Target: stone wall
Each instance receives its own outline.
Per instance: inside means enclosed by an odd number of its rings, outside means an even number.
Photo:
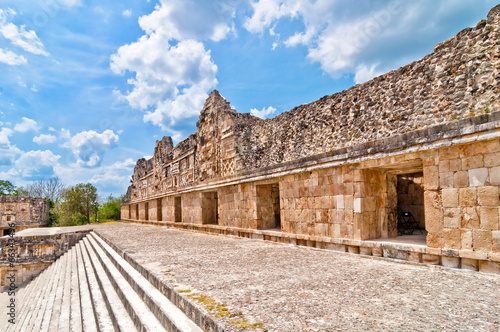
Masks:
[[[341,247],[358,253],[367,245],[364,241],[397,237],[401,212],[412,212],[418,221],[427,245],[424,251],[387,251],[387,257],[400,258],[406,255],[422,261],[440,263],[442,255],[447,263],[472,265],[489,262],[500,269],[500,229],[499,218],[500,182],[500,109],[499,101],[500,37],[499,33],[500,5],[490,12],[487,19],[436,46],[434,52],[420,60],[347,90],[298,107],[267,121],[236,112],[216,90],[211,93],[201,111],[196,133],[174,147],[169,137],[158,140],[152,160],[138,160],[122,211],[126,220],[159,224],[174,224],[187,229],[206,229],[234,234],[273,229],[296,237],[299,244],[316,242],[308,239],[331,239]],[[359,244],[344,246],[342,241]]]
[[[47,224],[49,217],[49,203],[44,199],[35,197],[21,196],[0,196],[0,229],[8,229],[10,223],[15,223],[17,227],[25,228],[28,227],[39,227]]]
[[[498,6],[491,10],[487,20],[482,20],[473,28],[468,28],[435,47],[433,52],[422,59],[339,93],[324,97],[317,101],[297,107],[274,118],[252,124],[250,129],[238,134],[245,139],[240,140],[239,148],[241,159],[240,170],[254,169],[317,154],[335,149],[405,133],[443,123],[500,110],[499,92],[500,48],[497,43],[500,38],[500,10]]]

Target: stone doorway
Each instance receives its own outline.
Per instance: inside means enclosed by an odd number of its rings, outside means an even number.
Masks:
[[[203,192],[202,195],[202,224],[211,224],[218,225],[219,216],[218,207],[218,192]]]
[[[144,217],[146,221],[149,220],[149,202],[145,202],[145,215]]]
[[[281,231],[280,202],[279,183],[272,183],[274,184],[258,185],[256,186],[257,196],[257,229],[271,229]]]
[[[177,222],[182,222],[182,204],[181,197],[179,196],[175,197],[174,198],[174,221]]]
[[[386,205],[387,233],[385,237],[391,238],[402,237],[425,243],[426,234],[425,229],[424,198],[423,173],[421,170],[417,170],[410,173],[404,173],[398,172],[394,173],[390,172],[387,175],[387,198]]]
[[[157,221],[162,221],[162,200],[163,199],[159,198],[157,200]]]

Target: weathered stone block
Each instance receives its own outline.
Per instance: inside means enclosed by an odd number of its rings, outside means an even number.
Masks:
[[[473,246],[473,234],[472,230],[468,229],[461,229],[461,248],[465,250],[472,250]]]
[[[500,192],[499,187],[495,186],[484,186],[486,187],[482,187],[478,188],[478,204],[481,206],[487,206],[496,207],[500,205]]]
[[[446,249],[461,249],[461,233],[460,229],[444,229],[443,232],[444,243],[443,248]]]
[[[489,169],[489,173],[490,183],[493,185],[500,185],[500,166],[496,166],[498,167],[493,167]]]
[[[468,158],[464,158],[462,161],[462,170],[467,170],[481,168],[484,166],[483,157],[482,155],[476,155]]]
[[[445,148],[439,150],[439,156],[440,160],[449,159],[455,159],[460,157],[460,151],[458,147],[457,146],[454,146]]]
[[[489,173],[487,168],[477,168],[475,169],[471,169],[468,171],[469,175],[469,185],[473,187],[478,186],[484,186],[488,178]]]
[[[485,230],[473,230],[473,247],[474,251],[490,251],[492,248],[492,236],[491,231]]]
[[[479,270],[480,272],[491,273],[500,274],[500,263],[498,262],[486,261],[480,260],[479,263]]]
[[[326,249],[336,251],[342,252],[346,252],[346,246],[341,244],[329,243],[328,242],[325,246]]]
[[[408,260],[408,251],[392,249],[383,249],[383,253],[384,257],[403,260]]]
[[[409,252],[407,257],[409,261],[416,262],[420,263],[422,258],[422,254],[417,252],[413,252],[411,251]]]
[[[438,166],[425,166],[427,167],[423,167],[424,179],[424,188],[427,190],[437,190],[439,186],[439,170]]]
[[[427,237],[426,238],[426,243],[428,247],[435,248],[442,248],[444,244],[444,241],[443,236],[441,232],[437,233],[428,233]]]
[[[444,227],[447,228],[454,228],[458,229],[461,228],[461,220],[462,218],[461,213],[461,209],[459,208],[446,208],[444,211]]]
[[[492,251],[496,253],[500,253],[500,231],[493,231],[491,232],[492,238]]]
[[[433,191],[424,191],[424,201],[426,221],[426,229],[431,233],[438,233],[442,231],[443,225],[443,212],[441,206],[441,201],[440,197],[438,193]]]
[[[460,268],[461,263],[459,257],[455,257],[443,256],[441,258],[441,262],[443,266],[451,268]]]
[[[329,224],[327,223],[316,223],[314,224],[315,228],[314,236],[324,237],[328,237],[329,235]]]
[[[455,172],[460,171],[462,170],[461,165],[462,165],[461,160],[462,159],[453,159],[449,160],[449,171]]]
[[[467,171],[459,171],[454,174],[454,186],[458,188],[464,188],[469,186],[469,176]]]
[[[344,196],[342,195],[338,195],[334,196],[336,200],[336,205],[337,209],[344,209]]]
[[[371,256],[372,254],[372,248],[370,247],[360,247],[360,254],[365,255]]]
[[[440,256],[438,255],[426,254],[422,254],[422,262],[426,264],[433,265],[439,265],[440,263]]]
[[[347,246],[347,250],[349,253],[358,254],[359,254],[359,247],[357,246]]]
[[[464,269],[476,271],[478,271],[479,267],[479,264],[477,259],[461,258],[461,268]]]
[[[443,207],[450,207],[448,208],[458,207],[459,201],[459,191],[456,187],[451,189],[442,189],[442,201]]]
[[[478,215],[477,207],[463,207],[465,208],[461,208],[462,217],[462,221],[461,222],[462,228],[475,229],[479,228],[480,226],[479,213]]]
[[[439,186],[442,188],[447,188],[454,187],[454,172],[447,171],[449,172],[440,172],[439,175]]]
[[[500,166],[500,152],[495,152],[497,153],[492,153],[484,155],[484,166],[487,167],[493,167]]]
[[[498,230],[499,228],[499,208],[497,207],[481,207],[479,208],[480,216],[480,225],[481,229],[492,230]]]
[[[477,204],[477,189],[472,187],[473,188],[461,188],[459,191],[459,206],[464,207],[469,207],[476,206]]]

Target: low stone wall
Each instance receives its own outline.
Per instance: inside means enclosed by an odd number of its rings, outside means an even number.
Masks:
[[[5,290],[5,287],[9,285],[7,279],[9,270],[16,270],[16,286],[19,287],[30,281],[44,269],[55,261],[55,260],[66,252],[91,231],[89,229],[75,232],[49,235],[25,236],[14,236],[14,244],[13,248],[10,245],[10,237],[6,237],[0,238],[0,292]],[[15,260],[14,267],[10,267],[9,258],[9,249],[15,250]]]

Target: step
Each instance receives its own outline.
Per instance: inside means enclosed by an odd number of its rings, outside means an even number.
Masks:
[[[50,273],[43,273],[33,280],[24,290],[23,298],[21,300],[21,305],[19,309],[19,316],[18,323],[15,330],[16,332],[20,332],[29,331],[28,329],[31,319],[35,313],[35,309],[39,302],[43,299],[41,296],[42,290],[44,289],[51,279],[50,277]],[[67,261],[67,255],[62,255],[60,263],[64,271]],[[50,272],[49,270],[44,272]]]
[[[80,293],[78,267],[78,260],[76,248],[73,246],[70,250],[72,253],[71,267],[70,294],[70,317],[69,324],[71,332],[82,332],[82,318],[80,297]]]
[[[49,326],[51,327],[51,331],[64,332],[69,332],[70,305],[70,295],[71,267],[71,263],[72,251],[67,251],[68,256],[67,263],[65,270],[64,279],[62,284],[59,284],[62,289],[62,295],[60,305],[60,309],[59,313],[53,312]]]
[[[56,281],[54,276],[50,273],[54,271],[51,269],[47,269],[39,276],[41,284],[43,290],[41,295],[36,301],[35,308],[30,318],[27,326],[23,327],[23,331],[41,331],[41,325],[50,295],[50,293],[53,287],[57,287]],[[58,265],[54,262],[49,268],[53,266],[55,267]]]
[[[87,251],[84,240],[80,241],[80,252],[82,256],[82,261],[85,271],[89,288],[89,292],[93,306],[92,306],[96,319],[97,326],[100,332],[114,332],[115,330],[110,312],[109,312],[98,282],[97,277],[93,268],[90,257]]]
[[[109,310],[112,321],[115,328],[120,331],[136,331],[139,329],[136,328],[132,319],[129,315],[125,307],[115,289],[112,282],[107,275],[102,265],[89,241],[87,236],[83,241],[96,277],[98,283],[107,307]]]
[[[118,295],[122,300],[130,316],[139,330],[154,331],[166,331],[162,324],[157,319],[123,276],[113,264],[93,238],[87,237],[88,241],[94,250],[104,270],[115,288]]]
[[[40,331],[45,332],[50,332],[49,328],[50,322],[52,315],[52,311],[54,310],[56,298],[61,284],[63,280],[65,273],[67,260],[66,253],[59,259],[61,265],[55,265],[56,269],[53,271],[53,275],[52,288],[48,297],[45,310],[42,319],[40,327]]]
[[[195,324],[187,315],[169,300],[156,288],[134,268],[95,233],[91,232],[88,238],[94,240],[103,249],[107,256],[139,295],[144,302],[148,305],[151,310],[169,331],[203,331],[200,327]]]
[[[82,331],[97,331],[98,329],[93,305],[86,273],[81,250],[81,243],[76,243],[75,250],[77,255],[78,267],[78,275],[80,296],[80,300],[82,320]]]

